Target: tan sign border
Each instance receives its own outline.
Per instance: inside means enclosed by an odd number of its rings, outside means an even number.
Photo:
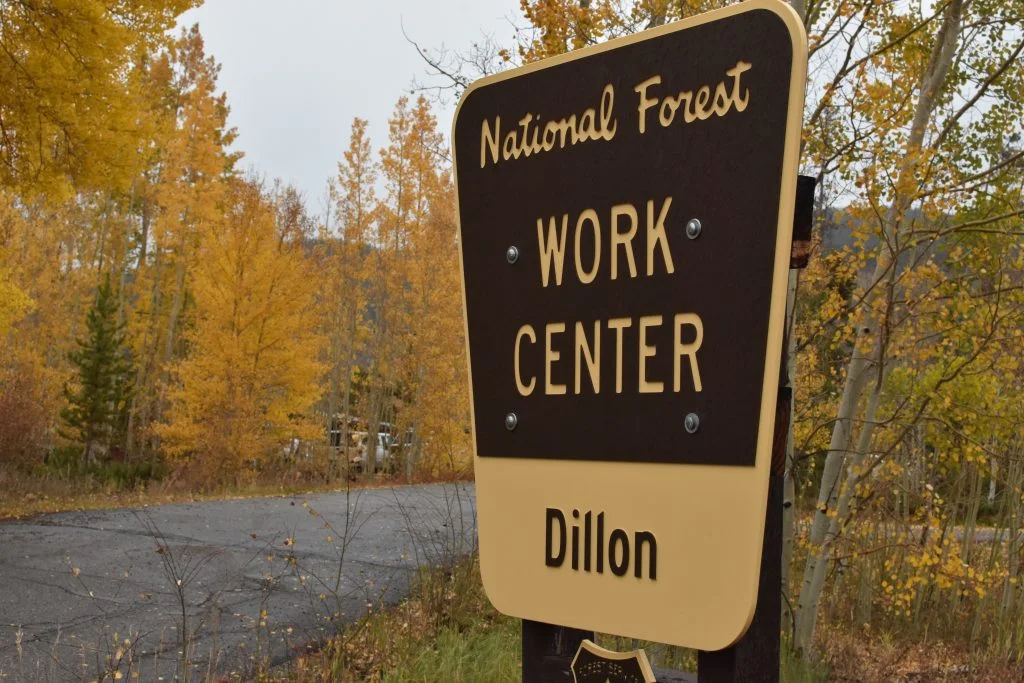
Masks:
[[[486,593],[498,610],[514,616],[709,650],[723,649],[738,640],[751,624],[756,600],[785,313],[787,283],[807,65],[807,37],[796,11],[779,0],[751,0],[474,81],[461,97],[453,122],[453,167],[455,158],[454,131],[463,103],[475,90],[541,70],[751,11],[768,10],[782,19],[790,34],[793,50],[773,279],[755,465],[751,468],[672,464],[545,460],[514,458],[481,458],[477,450],[468,321],[464,310],[477,497],[481,567]],[[543,509],[568,491],[586,506],[591,491],[634,492],[642,497],[646,512],[676,524],[664,537],[667,541],[681,540],[685,549],[662,543],[658,588],[670,587],[675,601],[650,586],[618,580],[625,589],[611,593],[591,575],[546,573],[539,557],[517,561],[499,548],[543,543],[542,527],[534,524],[528,514],[543,515]],[[663,568],[688,556],[712,553],[720,560],[711,568],[686,565],[676,579]],[[611,500],[605,509],[626,524],[645,524],[633,503]],[[695,498],[717,528],[712,530],[679,523],[696,510]],[[463,264],[461,221],[456,207],[460,260]],[[464,268],[461,291],[466,302]]]

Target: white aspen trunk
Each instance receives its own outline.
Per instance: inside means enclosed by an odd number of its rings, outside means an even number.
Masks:
[[[948,512],[949,518],[948,531],[951,541],[949,545],[943,548],[942,562],[947,561],[953,549],[955,539],[956,541],[955,529],[957,525],[959,512],[961,508],[966,509],[965,496],[965,477],[962,473],[957,479],[957,486],[952,511]],[[949,612],[953,613],[956,609],[959,602],[960,594],[960,587],[958,582],[954,582],[952,588],[949,593]]]
[[[165,382],[169,379],[170,365],[178,319],[184,302],[185,270],[184,256],[182,252],[179,258],[176,268],[175,289],[170,309],[164,343],[164,347],[161,360],[162,376]],[[152,406],[152,421],[159,421],[162,416],[164,406],[160,400],[154,400]],[[152,437],[152,446],[155,451],[160,449],[160,437],[154,433]]]
[[[990,468],[990,475],[987,502],[990,504],[994,503],[997,495],[997,485],[998,463],[994,458],[989,458]]]
[[[122,253],[122,260],[120,264],[120,272],[118,288],[118,304],[117,317],[119,326],[124,325],[125,321],[125,310],[128,272],[129,268],[129,253],[133,223],[132,216],[130,208],[125,217],[125,224],[123,236]],[[135,184],[133,183],[130,190],[129,201],[129,208],[134,204],[135,188]]]
[[[120,264],[120,273],[118,287],[117,323],[120,330],[125,324],[126,320],[126,298],[129,263],[129,255],[132,227],[132,217],[130,209],[125,220],[125,225],[122,248],[122,260]],[[136,391],[133,386],[128,405],[128,419],[124,436],[124,457],[129,460],[134,459],[132,451],[133,439],[131,434],[132,422],[132,415],[134,411]],[[133,182],[131,189],[129,206],[134,204],[135,186]],[[121,329],[119,336],[123,339],[125,330]]]
[[[140,247],[139,257],[135,269],[137,275],[142,269],[146,261],[148,253],[148,246],[150,219],[147,202],[143,200],[141,208],[141,216],[140,220],[141,224]]]
[[[143,382],[145,378],[145,359],[140,353],[140,357],[136,359],[136,375],[129,406],[125,450],[128,457],[133,457],[135,449],[135,433],[138,427],[139,394],[143,389]],[[147,257],[150,219],[148,214],[146,202],[144,198],[141,205],[140,225],[141,229],[139,256],[134,269],[134,278],[136,283],[138,282]],[[157,286],[157,295],[153,300],[153,309],[155,310],[158,298],[158,283]],[[133,182],[132,189],[132,205],[134,205],[135,187]],[[145,354],[145,336],[140,347]],[[151,318],[155,315],[151,311]]]
[[[867,359],[862,355],[866,337],[875,329],[877,323],[872,314],[873,305],[882,294],[875,287],[862,303],[853,353],[847,368],[844,390],[840,402],[825,463],[809,540],[810,546],[800,591],[794,647],[799,651],[809,651],[812,644],[820,596],[826,571],[828,534],[830,523],[828,512],[837,495],[852,424],[863,389]],[[921,79],[921,88],[906,146],[909,153],[920,149],[941,88],[945,81],[959,38],[964,0],[953,0],[948,6],[926,70]],[[886,222],[887,244],[895,246],[904,217],[912,204],[913,196],[901,195],[894,198]],[[878,283],[897,265],[896,253],[880,250],[871,282]],[[914,154],[908,154],[894,187],[903,189],[914,170]]]
[[[823,470],[817,503],[809,537],[810,546],[803,576],[797,609],[797,623],[793,646],[798,650],[809,650],[814,629],[814,623],[821,585],[816,581],[818,564],[823,562],[823,554],[819,551],[825,542],[829,524],[828,510],[835,500],[842,469],[842,464],[849,442],[854,411],[866,378],[867,358],[856,349],[847,369],[846,381]],[[864,334],[861,327],[857,340]]]
[[[100,230],[95,250],[94,262],[96,267],[97,275],[102,274],[105,264],[105,253],[107,234],[109,207],[110,203],[108,199],[105,200],[100,222]]]
[[[367,425],[365,473],[371,475],[375,474],[377,465],[376,451],[382,405],[384,401],[383,378],[375,378],[371,389],[369,417]]]
[[[1012,616],[1015,595],[1018,589],[1018,579],[1020,555],[1019,551],[1021,531],[1020,532],[1021,521],[1019,512],[1020,504],[1020,495],[1008,495],[1004,498],[1009,509],[1008,521],[1007,558],[1008,575],[1004,583],[1004,587],[1000,610],[1000,616],[1001,628],[1005,630]],[[1019,491],[1021,468],[1019,462],[1014,462],[1008,468],[1005,486],[1006,491]]]
[[[340,361],[340,326],[343,315],[338,315],[336,319],[328,315],[328,350],[329,370],[325,427],[326,454],[325,473],[329,480],[333,474],[333,429],[337,413],[340,389],[338,377]],[[327,197],[325,203],[324,234],[328,241],[331,234],[331,205],[332,201],[331,184],[328,182]],[[330,268],[334,263],[326,256],[326,270],[331,281],[327,289],[327,298],[336,293],[340,278],[338,273]],[[340,302],[335,302],[335,313],[341,309]]]
[[[416,452],[411,443],[408,448],[403,448],[402,450],[405,455],[405,475],[407,483],[411,484],[415,468]],[[405,436],[400,434],[398,438],[402,438]]]
[[[341,452],[345,460],[345,470],[347,475],[350,465],[350,458],[348,452],[348,444],[349,436],[348,431],[351,407],[351,378],[354,361],[353,355],[354,337],[356,330],[356,312],[354,304],[350,309],[350,316],[349,333],[345,355],[344,371],[344,389],[342,401],[342,409],[343,419],[340,428],[340,442]]]
[[[333,437],[336,420],[339,433],[338,445],[341,449],[344,445],[340,438],[341,420],[337,418],[340,390],[338,376],[339,370],[337,360],[336,339],[332,339],[330,344],[331,364],[327,401],[327,406],[325,424],[326,457],[324,463],[324,470],[323,474],[329,481],[333,479],[336,473],[334,464],[336,461]]]
[[[166,371],[166,366],[172,356],[178,320],[183,306],[185,282],[185,264],[182,256],[176,265],[175,289],[170,310],[164,344],[164,348],[162,360]]]
[[[367,429],[365,473],[375,474],[377,465],[376,450],[380,422],[386,390],[385,384],[387,380],[382,374],[381,356],[384,352],[383,348],[382,319],[383,313],[379,312],[378,317],[374,352],[378,356],[371,365],[371,383]]]
[[[838,497],[834,515],[830,518],[827,531],[819,546],[810,551],[808,565],[814,558],[813,571],[809,579],[808,602],[803,601],[805,592],[801,591],[801,602],[797,622],[797,631],[794,640],[797,646],[808,650],[813,641],[818,605],[827,572],[828,556],[832,544],[839,536],[842,524],[850,512],[850,504],[863,471],[865,459],[871,444],[876,414],[882,388],[882,379],[878,378],[869,398],[853,461],[847,468],[847,475],[845,483],[840,483],[837,476]],[[809,578],[805,574],[805,583]]]
[[[151,352],[146,349],[149,345],[145,336],[141,345],[144,354],[149,353],[148,357],[139,357],[136,372],[135,389],[132,394],[131,405],[129,413],[128,432],[126,449],[130,454],[135,449],[134,436],[136,431],[145,430],[149,423],[149,414],[152,397],[145,397],[142,401],[142,406],[140,411],[139,400],[145,387],[152,359],[156,356],[155,345]],[[158,250],[154,265],[155,278],[151,297],[150,320],[144,335],[148,335],[151,330],[155,332],[161,300],[161,283],[162,275]]]
[[[327,398],[326,432],[327,462],[327,473],[329,477],[334,474],[333,469],[334,455],[333,432],[338,413],[338,406],[341,392],[340,379],[340,374],[344,369],[341,333],[343,313],[336,318],[331,317],[329,337],[329,353],[330,361],[329,382]],[[345,441],[341,437],[341,424],[346,420],[338,420],[337,424],[339,436],[338,444],[339,452],[344,452]],[[338,309],[342,308],[339,304]]]
[[[981,499],[982,477],[979,467],[970,464],[970,502],[964,528],[962,546],[961,550],[963,561],[970,564],[973,551]]]

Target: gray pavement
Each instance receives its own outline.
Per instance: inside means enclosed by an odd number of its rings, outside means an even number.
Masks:
[[[0,681],[96,680],[120,670],[124,680],[176,680],[182,672],[182,623],[188,643],[189,678],[251,676],[259,659],[276,666],[366,613],[369,606],[398,600],[405,594],[415,567],[471,550],[475,542],[475,499],[472,484],[448,484],[269,498],[231,500],[104,511],[62,513],[0,523]]]

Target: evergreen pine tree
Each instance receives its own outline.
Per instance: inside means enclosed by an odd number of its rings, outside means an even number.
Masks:
[[[68,429],[62,435],[82,445],[85,465],[94,460],[96,455],[119,445],[124,438],[130,389],[131,369],[127,353],[122,344],[123,325],[117,323],[117,300],[108,274],[98,288],[94,304],[86,319],[87,331],[85,339],[76,339],[77,349],[68,354],[69,360],[77,369],[77,381],[74,387],[65,386],[64,394],[68,404],[60,413]]]

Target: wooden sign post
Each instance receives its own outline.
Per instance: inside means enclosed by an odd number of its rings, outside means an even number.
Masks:
[[[715,651],[736,643],[751,625],[757,600],[776,410],[806,63],[806,38],[797,14],[779,0],[754,0],[484,79],[467,89],[457,111],[453,132],[471,390],[481,568],[486,592],[498,610],[524,619]]]

